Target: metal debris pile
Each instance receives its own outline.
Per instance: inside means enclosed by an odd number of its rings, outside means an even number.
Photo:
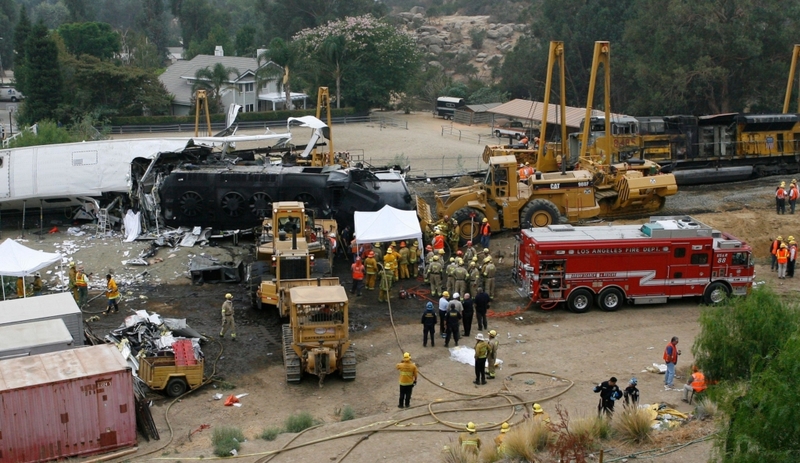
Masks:
[[[158,313],[149,313],[144,310],[139,310],[133,315],[126,317],[122,326],[112,331],[105,337],[106,341],[116,344],[136,374],[139,368],[139,358],[145,356],[161,356],[173,353],[172,346],[176,340],[191,339],[196,358],[204,358],[199,342],[208,340],[195,330],[188,326],[185,319],[162,318]]]

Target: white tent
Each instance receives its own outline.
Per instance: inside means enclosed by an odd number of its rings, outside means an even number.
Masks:
[[[9,238],[4,241],[0,246],[0,275],[22,277],[32,275],[39,270],[55,263],[60,263],[62,256],[58,253],[47,253],[29,248]]]
[[[354,212],[356,243],[367,243],[418,239],[422,244],[422,233],[416,211],[403,211],[387,205],[377,212]]]

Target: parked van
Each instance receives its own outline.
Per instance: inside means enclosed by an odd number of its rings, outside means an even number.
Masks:
[[[16,102],[23,99],[25,97],[21,93],[10,87],[0,87],[0,101],[7,101]]]
[[[452,120],[456,109],[465,106],[465,101],[463,98],[449,97],[438,97],[434,115],[448,120]]]

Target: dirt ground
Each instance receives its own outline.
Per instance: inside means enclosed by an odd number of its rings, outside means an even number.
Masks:
[[[122,243],[118,237],[67,236],[64,220],[47,216],[44,230],[58,224],[61,232],[38,237],[36,224],[24,233],[24,244],[38,249],[63,252],[95,273],[91,294],[100,294],[101,275],[112,269],[119,277],[124,298],[121,312],[88,324],[100,337],[121,323],[129,311],[145,309],[170,317],[186,318],[189,325],[213,339],[202,347],[208,361],[207,374],[215,373],[219,380],[174,403],[154,393],[152,411],[161,433],[161,441],[140,441],[138,452],[119,461],[189,460],[213,458],[211,435],[216,426],[241,427],[247,439],[240,452],[240,461],[253,462],[286,445],[304,445],[276,456],[272,462],[348,461],[367,462],[406,462],[414,449],[414,462],[441,462],[441,451],[458,433],[438,421],[462,424],[472,420],[481,429],[494,428],[506,419],[515,424],[523,414],[500,396],[479,398],[475,396],[509,392],[527,402],[537,401],[553,416],[558,403],[573,417],[593,415],[598,398],[591,390],[594,385],[615,375],[623,383],[633,376],[638,377],[643,403],[664,402],[686,413],[693,409],[680,400],[680,391],[664,391],[663,376],[643,371],[661,358],[662,351],[671,336],[680,336],[682,351],[678,370],[692,364],[691,347],[698,330],[699,301],[691,300],[653,306],[627,306],[614,314],[596,310],[580,315],[560,309],[549,311],[528,309],[509,278],[502,278],[493,308],[497,312],[518,311],[515,315],[489,318],[489,327],[498,331],[501,342],[499,357],[504,362],[497,379],[480,388],[473,385],[472,367],[451,360],[449,351],[438,338],[436,347],[422,348],[420,318],[425,299],[397,299],[398,289],[424,289],[418,281],[397,282],[391,306],[378,302],[376,292],[365,291],[365,296],[351,299],[351,334],[358,357],[357,380],[349,382],[330,376],[320,388],[315,378],[307,377],[297,386],[285,383],[280,346],[279,322],[272,313],[251,309],[243,286],[231,284],[194,286],[186,274],[190,255],[203,254],[227,261],[252,254],[252,239],[242,239],[237,247],[229,239],[204,247],[161,249],[157,256],[164,261],[145,267],[125,267],[121,262],[147,248],[148,242]],[[785,293],[797,291],[794,280],[779,281],[763,265],[770,240],[775,234],[800,235],[800,214],[775,216],[772,194],[776,178],[733,184],[685,188],[667,201],[666,214],[686,214],[752,243],[759,261],[756,279]],[[359,126],[335,127],[338,149],[372,145],[364,140],[382,140],[374,157],[391,156],[393,148],[421,160],[447,153],[476,155],[474,144],[440,135],[441,121],[426,115],[405,116],[413,130]],[[633,448],[609,444],[605,458],[617,458],[649,448],[663,448],[707,434],[710,426],[697,424],[679,431],[660,432],[652,445]],[[411,410],[398,410],[397,364],[407,350],[424,375],[414,390]],[[281,426],[289,415],[306,411],[323,425],[290,442],[296,435],[283,434],[271,442],[257,438],[266,427]],[[234,293],[239,339],[218,342],[219,311],[225,292]],[[646,457],[647,462],[707,462],[713,448],[707,440],[662,456]],[[492,239],[492,249],[512,256],[514,239],[509,231]],[[19,219],[3,217],[2,238],[22,236]],[[241,407],[225,407],[213,394],[244,394]],[[334,272],[348,284],[348,264],[342,259],[335,262]],[[355,410],[356,420],[339,422],[338,413],[348,404]],[[85,318],[104,309],[102,297],[90,303]],[[482,431],[484,442],[492,441],[497,430]],[[470,336],[459,344],[474,346],[475,325]],[[500,275],[510,275],[509,258],[500,268]],[[55,272],[44,279],[54,286]],[[354,436],[341,436],[353,430],[360,432]]]

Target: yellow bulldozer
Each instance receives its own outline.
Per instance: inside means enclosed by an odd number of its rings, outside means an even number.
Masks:
[[[286,378],[287,382],[299,382],[305,372],[319,377],[320,388],[326,376],[339,372],[343,379],[355,380],[356,370],[356,356],[349,337],[348,298],[344,287],[339,286],[316,286],[294,287],[288,290],[289,324],[283,324],[283,350]]]
[[[561,217],[569,223],[580,223],[593,218],[614,218],[650,214],[661,209],[667,196],[677,193],[677,185],[673,174],[661,174],[658,164],[635,157],[640,151],[641,141],[634,118],[612,115],[610,109],[609,42],[596,42],[586,114],[580,135],[567,136],[563,42],[551,42],[541,128],[541,141],[532,149],[525,145],[491,145],[484,148],[483,159],[488,165],[488,174],[482,183],[435,193],[437,217],[451,216],[463,241],[477,237],[479,222],[486,216],[493,231],[523,227],[543,227],[560,221]],[[552,85],[553,68],[557,62],[560,69],[561,100],[560,105],[560,135],[558,143],[546,143],[549,101]],[[598,70],[602,63],[605,73],[605,116],[593,115],[592,107]],[[424,230],[436,221],[429,204],[417,197],[418,211]],[[535,174],[521,181],[515,166],[527,163],[535,168]],[[565,147],[569,138],[569,152]]]

